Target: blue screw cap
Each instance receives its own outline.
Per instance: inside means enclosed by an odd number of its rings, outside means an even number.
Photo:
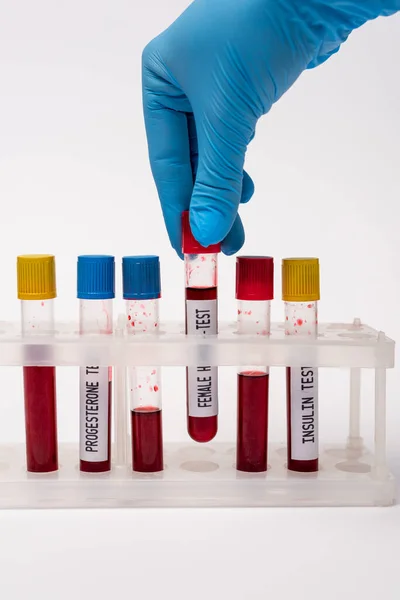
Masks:
[[[77,280],[77,296],[79,299],[92,300],[111,299],[115,298],[115,260],[113,256],[105,255],[82,255],[78,257]]]
[[[161,294],[160,260],[158,256],[146,255],[148,256],[129,256],[123,257],[122,263],[123,281],[123,299],[155,299],[160,298]]]

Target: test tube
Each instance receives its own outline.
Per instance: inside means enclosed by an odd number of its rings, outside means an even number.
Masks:
[[[268,447],[268,407],[269,385],[269,368],[262,366],[246,366],[239,369],[238,376],[237,440],[236,459],[236,470],[247,472],[263,472],[267,470]],[[272,257],[254,256],[243,256],[236,259],[236,297],[238,301],[238,309],[237,328],[238,334],[249,334],[267,337],[270,333],[270,322],[271,302],[274,292],[274,263]]]
[[[195,239],[191,231],[189,219],[189,212],[184,212],[182,216],[182,250],[184,255],[185,269],[185,283],[186,301],[185,308],[186,334],[193,335],[217,335],[218,310],[217,305],[217,264],[218,254],[221,250],[220,244],[213,245],[206,248],[202,247]],[[187,367],[187,421],[188,433],[193,440],[202,443],[211,441],[216,435],[218,428],[218,371],[216,367],[210,366]]]
[[[80,368],[80,471],[94,473],[105,472],[111,470],[111,416],[112,394],[112,367],[92,365]],[[80,334],[84,335],[93,334],[101,334],[110,335],[113,331],[113,299],[115,295],[115,261],[113,256],[101,255],[83,255],[78,257],[77,270],[77,296],[79,300],[79,322]]]
[[[132,466],[134,471],[146,473],[163,471],[162,405],[161,386],[161,369],[156,367],[132,367],[129,374],[132,444]],[[158,256],[128,256],[123,258],[123,296],[126,301],[126,326],[128,335],[141,335],[152,336],[157,335],[159,330],[159,300],[161,293],[160,265]]]
[[[35,473],[44,473],[58,470],[57,418],[56,411],[56,375],[54,366],[30,366],[23,368],[27,471]],[[54,304],[53,300],[56,296],[55,258],[51,255],[25,255],[17,257],[18,297],[21,301],[21,323],[23,336],[37,336],[54,333]]]
[[[304,366],[299,368],[287,368],[286,374],[287,392],[287,429],[288,449],[287,466],[289,470],[299,472],[313,472],[318,471],[318,371],[314,366]],[[285,334],[313,338],[317,337],[318,316],[317,303],[320,298],[319,262],[317,258],[292,258],[282,260],[282,296],[285,303]]]

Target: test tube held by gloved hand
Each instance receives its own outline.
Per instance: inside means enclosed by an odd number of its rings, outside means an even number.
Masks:
[[[216,335],[218,330],[218,305],[217,294],[218,254],[221,250],[220,244],[213,245],[206,248],[202,247],[195,239],[191,231],[188,212],[184,212],[182,216],[182,250],[184,255],[185,279],[185,311],[186,335]],[[197,442],[210,442],[215,436],[218,429],[218,368],[210,365],[187,368],[187,426],[190,437]]]

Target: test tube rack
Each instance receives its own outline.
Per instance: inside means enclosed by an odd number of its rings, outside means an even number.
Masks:
[[[78,467],[78,445],[59,445],[60,469],[56,473],[34,474],[25,472],[25,451],[23,445],[0,446],[0,508],[216,507],[321,506],[389,506],[395,501],[395,481],[388,469],[386,458],[386,370],[394,367],[394,342],[383,333],[361,323],[359,319],[350,324],[320,324],[318,339],[284,336],[284,324],[272,324],[270,338],[235,334],[236,324],[221,324],[219,336],[184,336],[184,326],[171,324],[161,327],[158,336],[126,336],[125,331],[125,316],[120,316],[113,335],[80,336],[74,324],[60,325],[52,336],[21,337],[18,324],[0,323],[0,366],[83,366],[90,364],[114,367],[114,434],[112,471],[104,474],[82,474]],[[204,446],[189,442],[164,446],[165,470],[158,474],[141,474],[132,472],[128,422],[127,366],[242,366],[247,364],[300,367],[305,364],[315,367],[347,368],[350,373],[348,438],[341,447],[321,443],[320,452],[321,469],[316,475],[287,472],[285,446],[269,446],[269,471],[261,474],[240,473],[234,468],[235,456],[234,440],[229,444],[213,442]],[[360,431],[361,369],[375,369],[375,447],[371,452],[365,448]],[[164,408],[168,408],[168,398],[164,398]],[[186,400],[182,390],[182,404]]]

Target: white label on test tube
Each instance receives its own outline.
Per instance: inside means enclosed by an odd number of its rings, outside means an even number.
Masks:
[[[217,367],[208,366],[188,367],[188,414],[192,417],[210,417],[218,414],[218,372]],[[186,300],[187,332],[190,335],[217,335],[217,300]]]
[[[109,367],[88,366],[80,368],[80,399],[85,398],[85,402],[80,402],[80,459],[84,461],[93,462],[102,462],[108,460],[108,423],[109,417],[108,413],[109,407]]]
[[[318,370],[310,367],[303,367],[299,368],[291,368],[290,376],[291,394],[291,458],[294,460],[313,460],[318,458]]]
[[[291,417],[291,459],[296,460],[302,460],[306,461],[317,459],[319,455],[318,438],[318,370],[311,367],[302,367],[300,368],[290,368],[290,395]],[[318,315],[316,302],[285,303],[286,318],[285,325],[287,335],[306,336],[315,337],[317,333],[317,327]]]

